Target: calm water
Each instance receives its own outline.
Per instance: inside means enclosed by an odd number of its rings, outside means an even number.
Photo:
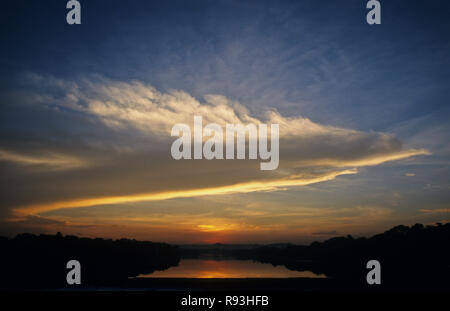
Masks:
[[[312,278],[325,278],[326,276],[322,274],[318,275],[310,271],[292,271],[283,266],[273,266],[270,264],[261,263],[248,260],[232,260],[196,259],[182,259],[178,266],[162,271],[156,271],[150,274],[138,275],[138,277],[151,278],[291,278],[295,277]]]

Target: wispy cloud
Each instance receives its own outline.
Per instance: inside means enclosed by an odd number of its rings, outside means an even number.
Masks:
[[[450,213],[450,208],[439,208],[435,209],[420,209],[419,211],[422,213],[431,214],[446,213]]]
[[[119,204],[144,201],[155,201],[172,199],[177,198],[187,198],[203,196],[232,194],[235,193],[246,193],[262,191],[272,191],[283,190],[284,187],[302,186],[331,180],[340,175],[356,174],[357,170],[346,170],[327,174],[319,177],[309,178],[293,177],[275,180],[250,182],[224,186],[219,186],[208,188],[204,188],[189,190],[184,190],[149,193],[133,195],[104,197],[51,203],[52,204],[32,205],[15,210],[20,214],[24,213],[29,214],[36,214],[64,208],[70,208],[85,207],[112,204]]]
[[[50,109],[55,115],[76,116],[85,120],[93,127],[90,131],[106,133],[101,140],[89,135],[89,131],[81,138],[89,140],[87,147],[75,139],[69,150],[65,141],[53,140],[52,145],[64,151],[64,157],[59,155],[50,147],[35,151],[47,156],[25,156],[14,150],[1,154],[5,160],[31,164],[44,164],[54,168],[79,168],[88,162],[91,167],[81,175],[75,171],[71,176],[62,174],[53,177],[47,173],[44,177],[59,180],[51,185],[54,196],[41,196],[35,183],[30,185],[37,193],[29,195],[35,202],[12,203],[16,212],[36,214],[58,209],[161,200],[250,192],[275,191],[332,180],[341,175],[356,174],[356,167],[378,165],[385,162],[403,159],[419,155],[428,155],[428,151],[421,149],[404,149],[400,141],[391,135],[373,132],[367,133],[355,130],[319,124],[300,116],[286,117],[271,108],[259,117],[253,116],[243,104],[220,95],[205,95],[203,100],[198,100],[186,92],[178,90],[160,92],[152,86],[139,81],[124,82],[107,79],[100,76],[91,76],[75,80],[65,80],[30,74],[27,80],[30,86],[21,99],[36,109]],[[170,157],[171,129],[175,123],[192,124],[194,115],[201,115],[206,123],[226,124],[275,123],[280,124],[280,165],[278,170],[271,172],[262,172],[257,169],[255,161],[206,161],[175,161]],[[92,186],[102,184],[101,191],[93,192]],[[59,187],[70,190],[63,193],[55,193]],[[46,186],[45,181],[40,187],[41,192]],[[84,161],[79,160],[81,154]]]
[[[20,165],[31,166],[34,168],[39,168],[47,170],[64,170],[85,167],[89,165],[87,162],[74,156],[70,155],[60,154],[49,152],[42,154],[23,154],[0,149],[0,161],[12,162]]]

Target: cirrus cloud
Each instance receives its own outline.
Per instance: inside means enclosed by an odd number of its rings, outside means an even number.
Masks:
[[[43,163],[50,168],[44,172],[31,171],[28,164],[9,172],[10,178],[17,179],[17,183],[30,190],[26,198],[6,196],[4,205],[21,214],[38,214],[49,210],[143,201],[147,201],[208,195],[265,191],[278,191],[293,187],[331,180],[341,175],[356,174],[356,167],[369,166],[430,153],[423,149],[405,149],[397,138],[384,133],[368,132],[319,124],[300,116],[283,116],[274,109],[266,111],[257,116],[250,113],[243,104],[220,95],[206,95],[200,100],[183,91],[173,90],[162,92],[152,86],[139,81],[115,81],[99,76],[90,76],[69,81],[29,73],[26,80],[26,87],[16,99],[21,101],[19,106],[43,112],[35,116],[42,123],[63,134],[53,135],[47,131],[34,133],[31,139],[25,135],[10,136],[2,141],[1,152],[0,162]],[[170,129],[177,123],[192,124],[194,115],[201,115],[205,123],[227,124],[276,123],[280,124],[280,165],[277,171],[263,172],[258,169],[258,162],[253,160],[188,160],[174,161],[170,154]],[[32,141],[33,154],[64,154],[65,158],[36,159],[19,155],[25,148],[22,140]]]

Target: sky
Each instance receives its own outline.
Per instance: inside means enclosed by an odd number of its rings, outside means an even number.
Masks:
[[[381,25],[367,25],[366,1],[119,1],[81,0],[81,25],[67,25],[65,1],[3,1],[0,20],[0,235],[13,236],[21,232],[71,234],[91,237],[130,238],[178,243],[304,243],[345,235],[364,236],[378,233],[400,224],[448,222],[450,218],[450,106],[450,20],[450,5],[445,1],[381,1]],[[202,116],[205,124],[280,124],[280,161],[277,170],[260,171],[259,160],[174,160],[171,155],[171,128],[178,123],[192,125],[194,115]]]

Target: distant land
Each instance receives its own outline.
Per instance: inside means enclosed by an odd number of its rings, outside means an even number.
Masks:
[[[450,224],[425,225],[417,224],[411,227],[400,225],[380,234],[367,238],[355,238],[351,236],[332,238],[322,242],[314,242],[309,245],[295,245],[287,243],[271,244],[267,245],[247,244],[172,245],[161,243],[123,239],[118,240],[81,238],[74,236],[21,234],[13,238],[0,238],[1,290],[42,289],[46,290],[70,288],[65,282],[66,264],[70,259],[78,259],[82,264],[83,281],[79,288],[84,289],[111,288],[126,289],[133,288],[156,289],[163,288],[167,290],[181,288],[187,290],[206,287],[210,289],[223,290],[229,287],[242,290],[260,288],[267,290],[328,290],[364,290],[368,289],[365,277],[367,273],[366,263],[374,258],[382,264],[382,285],[377,288],[383,290],[429,290],[448,291],[450,275]],[[211,257],[251,260],[274,265],[284,265],[287,269],[299,271],[311,271],[318,274],[325,274],[328,278],[323,280],[289,279],[251,281],[251,280],[215,280],[176,279],[156,280],[133,278],[138,275],[177,266],[181,259]]]

